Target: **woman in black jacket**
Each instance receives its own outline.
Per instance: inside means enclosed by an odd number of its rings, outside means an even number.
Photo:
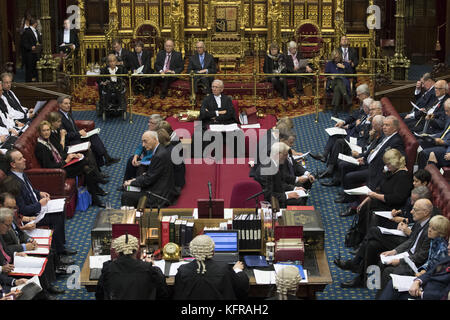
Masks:
[[[87,188],[92,197],[92,203],[100,207],[104,207],[104,204],[99,200],[98,195],[105,195],[105,193],[97,184],[102,180],[100,176],[94,172],[97,171],[88,165],[88,162],[84,159],[84,155],[80,153],[74,153],[68,154],[65,152],[60,144],[55,145],[50,141],[51,131],[51,126],[49,122],[44,120],[39,125],[39,135],[35,150],[35,155],[42,168],[60,168],[65,170],[69,178],[73,178],[77,176],[84,175],[85,177]]]
[[[264,73],[268,74],[287,73],[286,66],[285,56],[279,52],[279,48],[276,43],[272,43],[269,48],[269,53],[265,57],[263,69]],[[289,97],[293,97],[288,89],[286,77],[273,76],[267,77],[267,81],[272,83],[273,87],[285,100]]]

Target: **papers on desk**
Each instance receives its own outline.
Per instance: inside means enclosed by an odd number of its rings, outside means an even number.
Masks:
[[[325,130],[329,136],[340,135],[347,135],[347,131],[344,129],[342,128],[333,127],[325,129]]]
[[[103,267],[103,263],[111,260],[111,255],[98,255],[96,256],[89,256],[89,268],[92,269],[97,269],[95,268],[102,269]]]
[[[99,128],[94,128],[96,129],[91,130],[85,134],[87,135],[85,136],[81,136],[81,139],[86,139],[90,137],[95,134],[99,134],[101,129]]]
[[[286,196],[286,198],[288,198],[288,194],[294,192],[298,194],[300,198],[301,197],[307,197],[310,195],[303,190],[291,190],[293,191],[289,191],[285,192]]]
[[[67,153],[69,154],[72,153],[76,153],[86,151],[88,150],[90,146],[90,141],[74,145],[68,147]]]
[[[375,214],[382,217],[389,219],[392,219],[393,218],[392,213],[391,211],[374,211],[374,215]]]
[[[407,237],[407,236],[403,231],[395,229],[389,229],[378,226],[378,227],[382,233],[383,234],[394,235],[398,236],[402,236]]]
[[[38,245],[43,246],[47,246],[51,245],[51,238],[49,237],[45,237],[47,238],[36,238],[34,239]]]
[[[338,158],[339,159],[346,162],[359,166],[360,165],[357,159],[356,159],[351,156],[346,155],[341,153],[339,153]]]
[[[31,250],[23,251],[24,253],[29,254],[44,255],[48,255],[49,253],[49,247],[47,246],[38,246],[35,250]]]
[[[390,276],[392,277],[394,290],[395,289],[396,289],[400,292],[404,292],[409,291],[416,277],[412,276],[407,276],[399,275],[391,273]]]
[[[24,230],[25,233],[29,236],[35,239],[38,238],[44,239],[47,238],[47,239],[51,237],[52,233],[52,230],[50,229],[43,229],[37,228],[33,230]],[[47,241],[49,241],[48,239]]]
[[[220,124],[211,124],[208,129],[214,132],[229,132],[239,130],[237,123],[234,123],[230,124],[224,124],[226,125]]]
[[[243,124],[241,125],[241,129],[258,129],[260,128],[260,124],[258,123],[254,123],[256,124]]]
[[[380,255],[380,259],[383,264],[388,264],[392,261],[397,259],[400,260],[406,258],[404,257],[408,257],[408,252],[404,252],[399,254],[390,256],[385,256],[381,254]]]
[[[142,65],[142,66],[135,70],[134,74],[142,74],[143,73],[144,65]]]
[[[350,195],[368,195],[368,193],[372,191],[371,189],[366,186],[361,186],[363,187],[360,187],[352,189],[344,190],[344,192]]]
[[[180,261],[178,262],[172,262],[170,266],[169,275],[165,275],[168,276],[174,276],[177,274],[178,270],[178,268],[182,265],[189,263],[188,261]],[[166,261],[164,260],[160,260],[158,261],[154,261],[154,266],[155,266],[161,269],[162,273],[165,274],[165,269]]]
[[[24,257],[18,256],[16,253],[14,256],[14,270],[8,274],[12,275],[31,276],[36,276],[41,276],[45,268],[47,262],[47,258],[31,257],[30,256]]]
[[[253,271],[256,283],[259,284],[276,284],[276,279],[275,281],[276,276],[276,272],[274,271],[264,271],[256,269],[253,270]]]
[[[344,139],[344,140],[348,145],[352,151],[355,151],[359,153],[359,154],[362,153],[362,147],[358,146],[357,143],[357,139],[352,137],[350,137],[350,142]]]

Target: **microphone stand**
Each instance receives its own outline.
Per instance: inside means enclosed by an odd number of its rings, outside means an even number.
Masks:
[[[212,197],[211,184],[212,183],[208,182],[209,196],[209,219],[213,218],[212,217]]]

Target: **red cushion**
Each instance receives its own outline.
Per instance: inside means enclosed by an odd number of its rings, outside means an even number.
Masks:
[[[442,215],[443,215],[450,219],[450,206],[448,205],[450,202],[450,185],[441,174],[439,170],[436,166],[430,164],[425,167],[426,170],[430,172],[432,177],[430,187],[432,194],[432,201],[434,205],[438,207],[441,211]]]
[[[255,199],[247,200],[250,197],[262,191],[262,187],[258,182],[254,181],[242,181],[234,184],[231,195],[230,200],[230,208],[255,208]],[[264,195],[262,194],[256,197],[259,205],[259,202],[264,200]]]

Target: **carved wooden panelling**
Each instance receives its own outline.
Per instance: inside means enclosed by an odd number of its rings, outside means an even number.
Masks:
[[[318,22],[318,5],[316,4],[309,4],[308,7],[308,19],[313,21]]]
[[[325,28],[332,28],[332,21],[333,17],[332,8],[332,4],[330,5],[323,5],[322,10],[322,27]]]
[[[266,4],[255,4],[254,7],[254,26],[257,27],[262,27],[266,26],[266,19],[267,15],[266,14]]]
[[[121,13],[121,25],[122,29],[127,29],[131,28],[131,8],[127,6],[122,6],[120,11]]]
[[[187,22],[188,26],[193,27],[199,27],[200,25],[200,9],[199,4],[188,4],[187,13],[186,11]]]
[[[294,6],[294,25],[298,25],[302,22],[301,21],[305,19],[304,5],[298,5]]]

